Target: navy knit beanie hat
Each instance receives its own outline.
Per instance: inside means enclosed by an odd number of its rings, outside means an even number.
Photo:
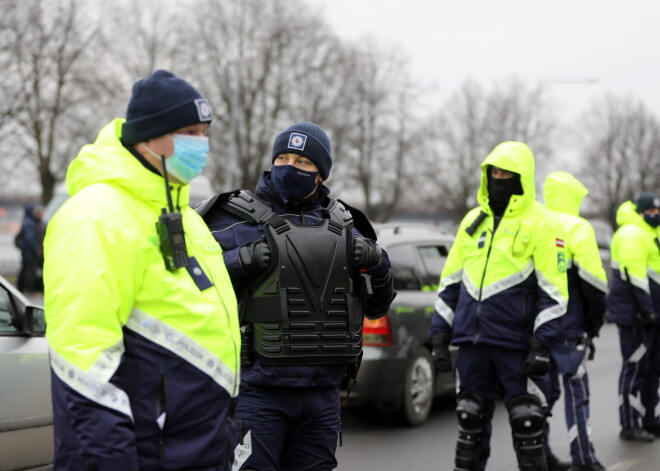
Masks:
[[[637,212],[641,213],[649,209],[660,208],[660,199],[655,194],[647,192],[641,192],[637,197],[635,201]]]
[[[308,158],[318,167],[320,176],[327,181],[332,166],[331,149],[330,141],[324,130],[316,124],[309,122],[300,122],[289,127],[275,138],[272,151],[272,162],[274,162],[276,157],[281,154],[292,153],[301,155]]]
[[[213,117],[212,110],[208,101],[197,90],[184,80],[165,70],[157,70],[150,76],[139,80],[133,85],[131,97],[127,107],[126,120],[122,127],[122,141],[126,144],[134,144],[165,135],[181,128],[202,122],[211,122]]]

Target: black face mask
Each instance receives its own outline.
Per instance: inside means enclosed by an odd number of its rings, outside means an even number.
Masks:
[[[516,175],[515,177],[506,179],[498,179],[488,175],[488,182],[489,204],[495,215],[502,216],[506,208],[512,195],[519,195],[523,194],[520,178],[520,175]]]
[[[276,190],[285,202],[297,202],[302,200],[319,186],[316,180],[319,172],[304,171],[291,165],[274,165],[271,170],[271,180]]]
[[[646,223],[652,227],[653,228],[657,228],[660,224],[660,214],[644,214],[643,217]]]

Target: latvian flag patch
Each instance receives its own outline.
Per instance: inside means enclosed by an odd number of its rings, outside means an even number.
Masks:
[[[564,248],[565,246],[563,239],[556,238],[556,246],[560,248]]]

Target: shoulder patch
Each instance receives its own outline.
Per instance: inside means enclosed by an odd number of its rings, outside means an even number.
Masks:
[[[564,274],[567,270],[566,258],[565,253],[562,249],[557,252],[557,267],[559,272]]]

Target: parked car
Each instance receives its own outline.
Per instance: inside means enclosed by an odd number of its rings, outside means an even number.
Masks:
[[[50,371],[45,333],[45,321],[43,308],[33,305],[5,279],[0,276],[0,470],[26,470],[39,471],[52,469],[53,449],[53,427],[50,382]]]
[[[395,289],[398,293],[387,316],[374,321],[365,320],[363,330],[363,357],[356,384],[351,387],[349,394],[343,393],[342,405],[347,407],[369,403],[374,404],[381,410],[397,414],[404,423],[415,426],[426,422],[436,395],[455,395],[455,379],[452,373],[435,374],[427,338],[427,333],[431,323],[440,275],[454,236],[442,229],[427,225],[388,225],[377,226],[378,242],[387,252],[391,262]],[[456,348],[450,347],[455,358]]]

